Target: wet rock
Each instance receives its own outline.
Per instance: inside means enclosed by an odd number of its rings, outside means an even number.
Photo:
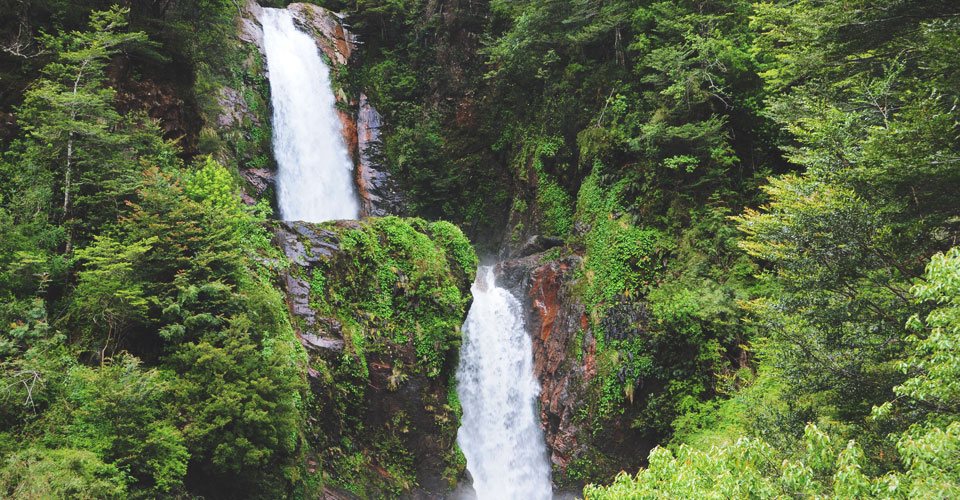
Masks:
[[[525,325],[533,340],[534,372],[541,384],[540,406],[541,420],[552,463],[557,468],[565,468],[579,450],[577,412],[584,403],[580,398],[590,380],[596,375],[595,340],[588,332],[584,308],[572,293],[571,289],[573,272],[580,266],[580,256],[569,256],[558,260],[541,263],[542,255],[534,254],[523,258],[505,262],[498,266],[498,282],[522,298],[525,308]],[[569,355],[578,348],[585,354],[578,359]]]
[[[497,264],[494,270],[497,285],[507,289],[516,297],[521,298],[526,296],[529,291],[530,283],[530,276],[533,270],[541,265],[542,255],[531,255],[525,257],[501,262]]]
[[[296,221],[277,222],[275,230],[276,241],[287,257],[297,266],[308,267],[322,260],[331,258],[339,250],[337,234],[315,225]],[[294,317],[307,327],[312,327],[317,324],[316,312],[310,307],[310,298],[311,284],[303,277],[309,274],[297,274],[287,271],[282,274],[285,284],[288,305]]]
[[[262,54],[264,52],[263,37],[263,30],[259,23],[255,21],[259,15],[262,9],[257,3],[252,0],[247,0],[245,8],[246,10],[246,15],[240,18],[238,22],[238,32],[240,40],[245,42],[254,44]]]
[[[514,250],[510,259],[515,259],[525,257],[536,253],[540,253],[546,250],[563,245],[563,239],[554,237],[548,237],[540,235],[533,235],[527,239],[524,243]]]
[[[261,126],[260,121],[256,114],[252,113],[248,104],[242,94],[238,91],[229,87],[221,87],[217,96],[217,100],[219,105],[219,111],[216,120],[217,126],[223,128],[234,128],[242,126],[246,120],[257,127]]]
[[[330,258],[340,251],[339,244],[339,236],[335,232],[315,224],[298,221],[278,221],[275,233],[282,250],[291,261],[300,266],[307,266]],[[337,227],[355,229],[359,228],[360,224],[355,221],[337,221]]]
[[[341,110],[337,110],[337,114],[341,124],[341,132],[349,154],[354,165],[356,171],[358,163],[358,138],[357,123],[351,115]]]
[[[315,314],[309,305],[310,283],[302,279],[285,273],[284,279],[287,293],[287,300],[292,314],[299,319],[307,326],[313,326],[316,322]]]
[[[406,202],[389,173],[379,167],[375,161],[376,150],[380,147],[380,128],[382,120],[381,116],[370,104],[365,94],[361,93],[356,125],[358,140],[359,160],[357,170],[357,182],[358,190],[361,200],[361,216],[372,216],[400,215],[406,213]]]
[[[301,343],[307,350],[319,350],[342,351],[345,346],[345,342],[341,339],[336,338],[324,337],[307,332],[300,332],[300,339]]]
[[[275,172],[269,169],[263,168],[259,169],[241,169],[240,172],[243,177],[254,187],[256,196],[260,195],[275,183]]]
[[[345,65],[351,57],[354,47],[354,36],[343,28],[341,16],[331,11],[316,5],[304,3],[292,3],[286,8],[293,12],[298,23],[309,32],[313,32],[318,43],[318,47],[334,64]]]
[[[539,403],[542,428],[554,468],[554,480],[565,476],[567,468],[578,459],[585,459],[598,452],[618,458],[618,467],[632,468],[650,447],[632,428],[628,417],[616,418],[607,424],[609,432],[599,439],[590,427],[591,419],[583,417],[592,393],[591,383],[598,375],[597,345],[586,310],[575,291],[578,285],[576,273],[581,264],[581,256],[569,254],[555,260],[545,260],[543,253],[535,253],[517,259],[501,262],[495,269],[498,284],[520,298],[525,311],[525,326],[533,341],[534,371],[541,385]],[[645,309],[625,304],[615,308],[605,317],[604,330],[623,337],[633,334],[646,319]]]

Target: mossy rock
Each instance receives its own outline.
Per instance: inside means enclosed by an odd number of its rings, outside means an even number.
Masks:
[[[284,273],[288,300],[301,341],[308,350],[311,388],[308,440],[324,474],[325,482],[364,498],[394,497],[420,489],[439,493],[456,482],[464,471],[455,446],[459,409],[452,386],[461,342],[460,328],[472,299],[469,290],[476,272],[477,258],[469,241],[452,223],[387,217],[316,224],[293,222],[276,222],[277,241],[293,264]]]

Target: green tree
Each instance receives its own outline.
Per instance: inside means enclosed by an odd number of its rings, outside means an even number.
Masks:
[[[742,438],[734,444],[713,447],[705,451],[681,446],[676,455],[660,447],[650,453],[649,466],[633,477],[623,473],[609,486],[588,486],[584,491],[585,498],[591,500],[609,500],[669,498],[754,498],[909,499],[932,499],[955,498],[960,492],[960,465],[956,458],[960,452],[960,422],[955,406],[960,353],[957,348],[960,331],[960,248],[955,247],[946,254],[935,255],[927,267],[923,281],[913,287],[913,296],[920,302],[934,302],[937,306],[927,317],[923,338],[915,338],[909,354],[900,365],[909,378],[893,390],[901,397],[874,409],[874,416],[882,420],[903,407],[909,410],[911,403],[927,405],[928,421],[916,424],[908,430],[890,435],[903,469],[871,476],[870,458],[855,440],[843,440],[808,423],[803,432],[803,452],[795,455],[788,450],[777,450],[762,440]],[[920,328],[920,318],[910,319],[911,327]]]
[[[66,374],[64,399],[47,411],[41,424],[47,431],[41,440],[50,448],[72,448],[94,452],[101,460],[124,471],[128,476],[127,482],[139,489],[151,489],[160,494],[182,486],[189,456],[182,433],[170,422],[168,406],[171,396],[170,373],[154,369],[143,369],[138,359],[128,355],[112,357],[108,363],[98,368],[77,365]]]
[[[84,334],[90,344],[103,344],[99,351],[101,366],[107,358],[107,350],[113,342],[114,353],[129,328],[145,321],[150,303],[143,293],[142,286],[133,276],[133,267],[151,248],[156,241],[156,237],[125,246],[107,236],[95,238],[94,243],[76,252],[76,257],[83,262],[84,269],[78,274],[78,284],[73,293],[74,297],[68,321]]]
[[[113,106],[115,91],[104,86],[104,69],[110,58],[126,45],[147,43],[144,32],[124,32],[128,10],[116,7],[107,11],[95,11],[90,15],[89,31],[43,37],[42,41],[46,49],[57,54],[56,60],[43,68],[41,79],[24,94],[24,102],[20,109],[20,124],[27,139],[22,160],[23,167],[35,176],[33,180],[45,180],[52,184],[47,196],[62,192],[58,219],[67,226],[63,250],[68,254],[73,244],[73,228],[78,209],[84,217],[81,223],[92,225],[97,220],[110,220],[111,212],[116,215],[117,209],[109,210],[110,202],[115,206],[135,189],[134,170],[127,151],[129,136],[117,131],[124,121]]]
[[[177,427],[182,429],[190,460],[184,483],[192,490],[215,498],[274,498],[288,494],[293,489],[297,457],[302,452],[299,431],[303,418],[300,406],[305,389],[304,362],[287,315],[285,302],[270,281],[273,274],[261,271],[260,258],[278,258],[256,216],[244,210],[238,197],[227,195],[238,191],[235,182],[218,163],[208,160],[195,172],[147,170],[137,203],[120,225],[132,248],[148,241],[152,249],[137,260],[132,270],[145,295],[153,298],[147,331],[136,345],[151,347],[143,353],[154,358],[162,353],[163,364],[176,375],[171,383]]]
[[[869,434],[859,436],[870,457],[881,457],[888,425],[905,427],[919,414],[907,412],[877,428],[865,420],[874,405],[893,397],[893,388],[905,378],[895,367],[903,358],[910,333],[903,326],[907,318],[921,310],[909,294],[912,281],[920,277],[924,260],[954,244],[960,233],[954,187],[960,180],[957,141],[956,52],[941,49],[960,40],[960,26],[955,21],[956,6],[940,2],[844,2],[758,3],[754,26],[764,31],[756,46],[770,54],[762,74],[773,97],[766,112],[796,139],[785,149],[787,160],[805,169],[802,174],[770,179],[767,205],[734,218],[746,236],[740,247],[770,265],[763,278],[771,293],[747,304],[766,334],[758,346],[764,361],[786,385],[785,402],[794,408],[781,424],[769,422],[772,434],[797,435],[802,422],[824,418]]]

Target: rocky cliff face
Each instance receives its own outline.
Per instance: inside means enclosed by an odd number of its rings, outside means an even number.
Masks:
[[[440,498],[462,478],[464,462],[455,445],[460,411],[453,382],[459,353],[461,325],[470,302],[469,288],[476,268],[476,258],[467,240],[456,227],[444,222],[427,223],[419,219],[386,218],[363,221],[341,221],[321,225],[286,221],[275,225],[278,244],[293,264],[282,273],[295,330],[308,355],[310,390],[308,440],[312,451],[311,468],[322,472],[330,498],[350,493],[365,498]]]
[[[534,236],[513,252],[516,258],[502,262],[495,269],[499,285],[509,288],[521,301],[524,307],[526,327],[533,341],[534,369],[541,386],[540,405],[541,421],[554,470],[554,482],[561,487],[579,486],[583,478],[614,474],[621,469],[631,470],[640,464],[651,444],[646,443],[639,431],[631,429],[629,413],[598,418],[594,413],[600,388],[597,342],[593,334],[587,311],[577,293],[580,277],[581,256],[558,249],[553,251],[564,256],[552,259],[544,250],[560,243],[556,240]],[[532,251],[540,252],[523,256]]]

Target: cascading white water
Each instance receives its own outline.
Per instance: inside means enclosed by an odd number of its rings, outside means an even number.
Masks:
[[[322,60],[314,39],[295,26],[292,13],[282,9],[264,8],[260,19],[264,33],[264,42],[273,106],[273,140],[274,154],[278,164],[277,197],[281,219],[319,222],[330,220],[359,218],[359,205],[352,177],[353,165],[341,132],[342,125],[335,108],[336,101],[330,83],[329,70]]]
[[[524,328],[521,304],[506,290],[496,286],[492,267],[480,267],[472,291],[474,300],[464,326],[464,340],[457,372],[458,394],[464,411],[457,441],[465,456],[478,500],[547,500],[552,497],[550,467],[545,451],[545,443],[538,421],[536,403],[540,388],[533,372],[532,343]]]

